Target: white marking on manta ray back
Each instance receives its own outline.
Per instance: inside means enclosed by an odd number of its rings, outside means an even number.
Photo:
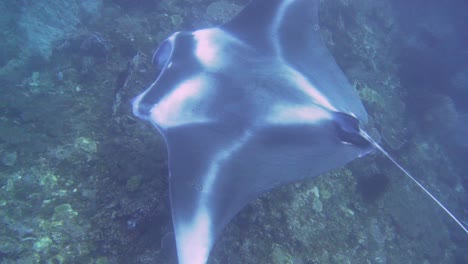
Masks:
[[[196,41],[195,54],[198,60],[206,69],[214,71],[219,70],[229,63],[232,58],[229,52],[226,52],[226,46],[233,44],[238,45],[245,45],[244,43],[230,34],[220,29],[216,28],[212,28],[208,29],[198,30],[193,32],[194,40]]]
[[[321,94],[303,75],[292,67],[288,65],[290,71],[291,77],[290,75],[291,80],[307,94],[312,98],[315,103],[324,107],[332,111],[337,111],[335,107],[333,107],[326,97]],[[276,53],[280,60],[287,64],[284,60],[281,44],[278,40],[279,40],[279,33],[280,27],[284,18],[284,15],[288,8],[296,0],[286,0],[281,3],[278,9],[274,20],[272,24],[270,36]]]
[[[275,124],[281,124],[304,123],[311,124],[318,123],[325,120],[331,120],[332,116],[330,112],[320,107],[300,106],[284,105],[280,105],[274,107],[270,113],[267,118],[267,122]]]
[[[215,156],[212,160],[212,164],[209,169],[206,177],[203,183],[203,188],[202,192],[209,195],[212,191],[213,184],[215,181],[219,171],[220,167],[224,161],[228,160],[232,155],[234,153],[240,149],[250,138],[252,135],[252,131],[245,131],[242,135],[238,140],[231,145],[226,147]]]
[[[133,99],[132,106],[133,114],[138,117],[144,120],[147,120],[147,116],[142,114],[139,110],[140,104],[143,97],[147,94],[150,89],[150,88],[146,90]],[[153,83],[150,87],[151,87],[155,84]]]
[[[274,20],[273,21],[271,29],[271,39],[276,53],[283,61],[283,56],[280,44],[278,41],[279,37],[278,35],[279,31],[279,28],[284,17],[284,13],[285,13],[289,5],[290,5],[295,1],[293,0],[285,0],[287,1],[282,1],[282,2],[277,11],[277,13]]]
[[[195,123],[210,122],[209,118],[200,114],[201,100],[206,97],[206,93],[210,86],[210,81],[202,76],[198,75],[181,83],[181,84],[174,88],[172,92],[163,97],[161,101],[153,106],[150,112],[150,120],[159,126],[165,128],[177,126],[190,123]]]
[[[251,131],[245,131],[238,140],[220,152],[214,157],[211,165],[206,175],[200,195],[196,212],[193,220],[188,223],[180,223],[178,226],[180,231],[179,238],[177,242],[178,246],[178,254],[180,264],[204,264],[207,260],[213,244],[213,239],[211,217],[209,209],[210,198],[213,191],[213,185],[215,181],[222,163],[227,160],[247,142],[252,135]]]
[[[290,75],[291,81],[292,81],[306,93],[313,100],[315,104],[319,105],[331,111],[338,111],[328,100],[328,99],[317,90],[301,73],[290,67],[289,69],[290,71],[291,77]]]
[[[205,264],[208,258],[211,247],[213,243],[211,237],[212,235],[210,230],[211,224],[210,217],[205,206],[202,206],[198,208],[196,216],[191,223],[187,223],[179,224],[180,235],[177,241],[178,254],[179,264]]]
[[[133,99],[132,106],[133,114],[138,117],[144,120],[148,120],[149,118],[148,113],[146,113],[142,114],[139,110],[141,103],[142,99],[146,96],[149,91],[153,89],[156,84],[159,80],[159,79],[163,74],[162,72],[151,85],[144,92],[140,94],[135,98]],[[173,34],[166,40],[170,42],[173,47],[174,45],[175,39],[180,33],[181,32],[177,32]],[[168,61],[167,64],[166,68],[163,68],[163,71],[168,68],[172,67],[172,61]],[[153,61],[154,59],[154,54],[153,56]]]
[[[224,63],[225,59],[225,55],[222,51],[223,47],[228,40],[224,38],[228,35],[221,30],[213,28],[207,29],[200,30],[193,32],[194,38],[196,42],[195,54],[199,61],[204,67],[209,68],[213,68],[217,69],[221,68]]]

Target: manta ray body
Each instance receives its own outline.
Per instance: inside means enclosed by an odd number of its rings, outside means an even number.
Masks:
[[[318,23],[318,0],[254,0],[231,21],[221,26],[189,32],[177,32],[164,41],[154,54],[153,61],[161,70],[155,82],[132,101],[135,115],[152,123],[164,137],[168,149],[171,207],[179,264],[205,264],[214,243],[228,222],[249,202],[268,190],[284,184],[315,176],[341,166],[358,157],[365,155],[374,149],[372,141],[363,134],[358,126],[367,121],[367,114],[359,98],[322,41]]]

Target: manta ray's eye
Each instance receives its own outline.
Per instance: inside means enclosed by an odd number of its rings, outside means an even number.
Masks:
[[[171,55],[173,49],[172,45],[170,41],[166,40],[160,46],[153,55],[152,62],[159,70],[162,70],[168,61]]]

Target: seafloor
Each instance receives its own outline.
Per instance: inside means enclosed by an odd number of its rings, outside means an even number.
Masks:
[[[42,1],[25,0],[0,2],[0,212],[0,263],[170,263],[174,252],[171,246],[161,242],[163,237],[172,230],[168,193],[167,158],[163,140],[150,125],[132,116],[130,100],[155,79],[156,71],[151,64],[152,53],[160,42],[174,31],[187,30],[219,24],[235,15],[249,1],[245,0],[112,0],[96,0]],[[347,166],[308,181],[289,185],[273,191],[252,202],[229,224],[214,248],[209,263],[273,263],[277,264],[352,263],[468,263],[468,237],[443,211],[382,155],[374,154],[356,160]],[[409,34],[408,22],[398,16],[398,9],[391,1],[359,0],[325,0],[320,5],[322,34],[339,64],[359,93],[370,115],[369,129],[382,138],[381,144],[461,219],[468,219],[467,194],[468,183],[466,149],[453,147],[459,134],[453,131],[462,118],[457,109],[457,99],[444,92],[437,93],[427,88],[428,82],[407,81],[412,69],[404,60],[416,51],[440,51],[437,45],[453,33],[436,22],[411,29],[421,34]],[[465,68],[447,85],[467,87],[468,73]],[[429,92],[434,93],[429,104],[423,105]]]

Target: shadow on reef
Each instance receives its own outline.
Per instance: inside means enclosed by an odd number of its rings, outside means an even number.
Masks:
[[[378,173],[368,176],[361,176],[357,178],[357,190],[365,202],[373,202],[380,198],[384,194],[388,187],[389,183],[389,178],[385,174]]]

